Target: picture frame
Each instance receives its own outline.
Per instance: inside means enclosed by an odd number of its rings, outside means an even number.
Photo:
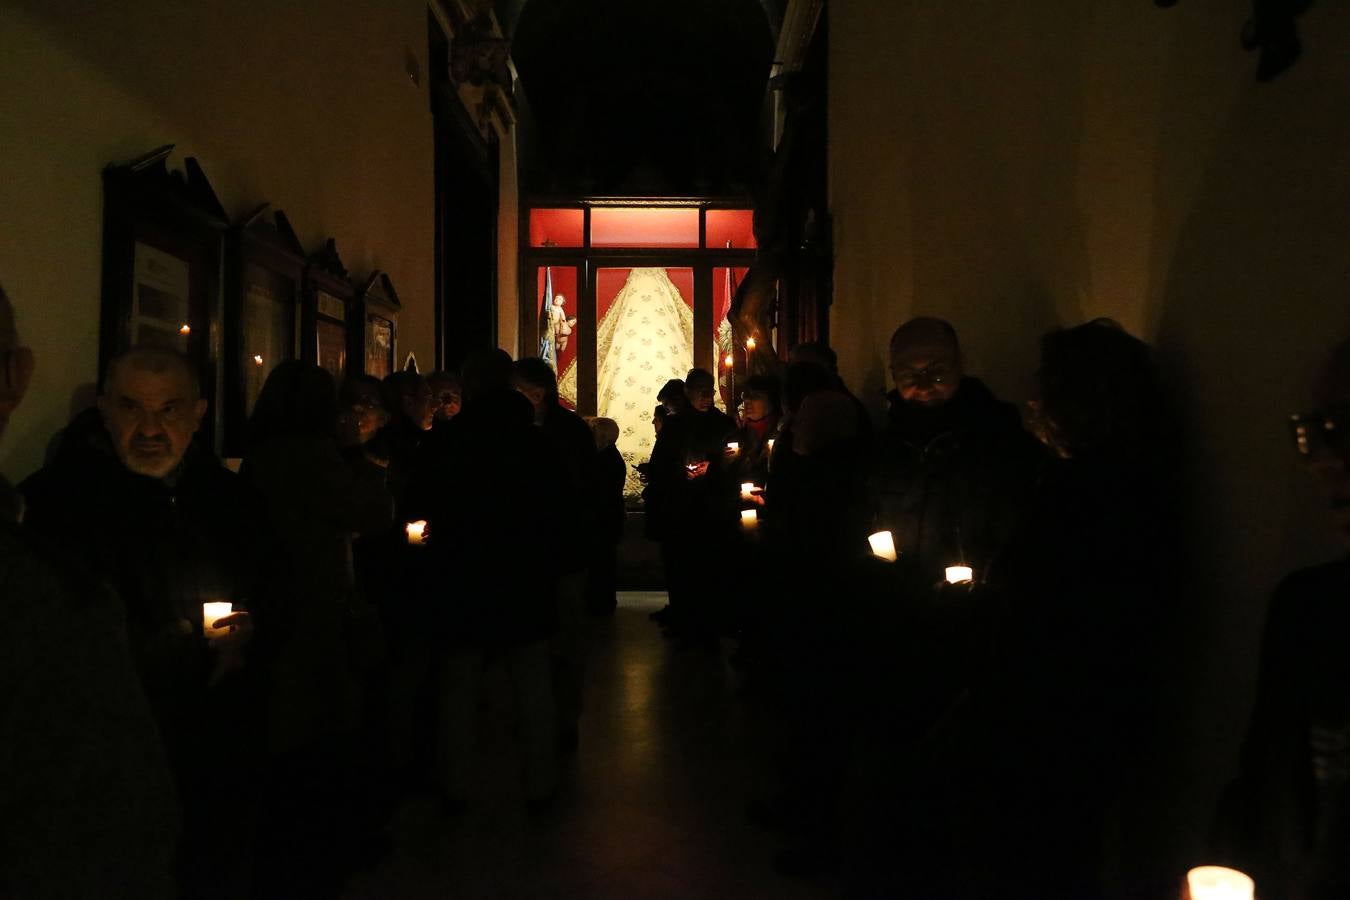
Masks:
[[[203,422],[198,437],[219,453],[224,430],[221,397],[221,325],[223,318],[221,272],[228,218],[197,159],[186,157],[182,172],[168,167],[175,145],[166,144],[128,162],[110,165],[103,171],[104,203],[99,338],[99,384],[113,357],[134,346],[156,346],[185,352],[199,373],[203,395],[211,402],[211,412]]]
[[[302,306],[301,358],[325,368],[340,382],[345,376],[350,359],[359,358],[352,350],[360,348],[351,332],[353,323],[361,321],[354,315],[356,290],[338,253],[335,239],[329,238],[322,249],[308,258],[305,270]]]
[[[381,379],[397,371],[397,317],[401,307],[401,302],[389,276],[386,272],[377,270],[368,277],[359,295],[359,312],[363,324],[359,357],[363,360],[365,373]]]
[[[297,358],[299,351],[301,299],[306,267],[305,253],[285,214],[262,203],[228,231],[226,245],[226,322],[224,362],[225,386],[225,453],[230,457],[242,455],[248,418],[266,377],[278,363]]]

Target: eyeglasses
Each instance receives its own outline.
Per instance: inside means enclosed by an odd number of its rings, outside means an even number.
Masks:
[[[1291,416],[1289,422],[1290,432],[1297,452],[1302,458],[1309,459],[1326,453],[1350,458],[1350,407],[1339,407],[1334,409],[1313,411],[1308,413]]]
[[[951,371],[947,366],[940,364],[934,364],[917,370],[911,369],[896,369],[892,371],[897,384],[904,386],[911,386],[921,382],[936,385],[943,385],[951,376]]]

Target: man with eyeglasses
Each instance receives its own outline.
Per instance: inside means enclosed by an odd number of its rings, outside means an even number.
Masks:
[[[228,878],[243,871],[207,864],[210,854],[229,854],[243,836],[226,815],[243,816],[243,770],[237,759],[247,751],[247,682],[228,674],[242,666],[250,629],[248,614],[241,611],[261,574],[258,536],[267,530],[233,474],[193,439],[208,408],[191,361],[176,351],[136,347],[109,363],[97,409],[80,414],[62,433],[44,467],[20,486],[27,503],[26,526],[57,548],[69,566],[112,587],[121,597],[132,658],[162,738],[182,801],[185,836],[178,863],[187,893],[198,878]],[[207,639],[204,635],[204,602],[231,602],[236,613],[212,624],[229,632]]]
[[[890,530],[902,559],[928,582],[940,582],[947,566],[971,566],[978,581],[988,575],[1011,528],[1018,504],[1028,489],[1038,453],[1030,436],[1023,430],[1017,408],[998,400],[981,380],[965,374],[957,333],[947,321],[919,316],[898,328],[890,342],[890,371],[894,381],[887,424],[876,443],[870,471],[876,530]]]
[[[1261,895],[1303,900],[1350,897],[1350,654],[1345,649],[1350,629],[1350,556],[1292,573],[1278,586],[1269,609],[1263,637],[1257,698],[1243,750],[1240,776],[1226,795],[1219,819],[1230,862],[1254,877]],[[1316,409],[1290,419],[1293,448],[1307,470],[1321,483],[1331,511],[1331,523],[1341,542],[1350,547],[1350,341],[1334,350],[1315,391]]]

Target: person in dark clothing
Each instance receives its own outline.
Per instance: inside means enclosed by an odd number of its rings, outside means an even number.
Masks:
[[[280,364],[268,375],[249,422],[248,447],[240,475],[262,498],[278,533],[287,566],[274,576],[257,605],[261,643],[259,653],[268,673],[268,787],[258,883],[265,896],[335,896],[341,888],[342,867],[327,862],[336,847],[349,863],[370,846],[373,825],[357,815],[369,807],[358,779],[357,733],[362,711],[362,683],[353,649],[364,620],[350,563],[352,535],[385,530],[392,520],[392,502],[380,472],[355,473],[342,458],[335,438],[336,390],[331,374],[315,364],[291,360]]]
[[[918,318],[898,328],[891,341],[891,371],[895,383],[888,420],[872,451],[868,483],[875,502],[875,530],[891,530],[900,557],[928,584],[940,583],[948,566],[971,566],[981,582],[994,578],[997,561],[1030,494],[1041,453],[1024,430],[1015,406],[998,401],[981,380],[965,374],[954,329],[942,320]]]
[[[596,512],[595,525],[590,536],[590,563],[588,567],[586,594],[588,610],[593,614],[608,615],[615,613],[617,605],[617,548],[622,539],[627,511],[624,495],[627,466],[616,445],[619,434],[618,424],[610,418],[594,418],[590,423],[596,447],[596,455],[589,489],[593,494],[592,507]]]
[[[127,646],[124,616],[118,597],[80,568],[67,565],[41,538],[20,528],[21,496],[0,477],[0,613],[6,626],[0,633],[0,897],[27,900],[67,898],[132,897],[162,900],[175,896],[171,862],[178,835],[177,798],[157,730]],[[0,435],[22,400],[34,366],[33,353],[20,345],[8,298],[0,288]]]
[[[1350,556],[1289,574],[1279,585],[1270,605],[1263,636],[1257,697],[1243,748],[1239,777],[1226,793],[1218,825],[1220,859],[1254,876],[1259,895],[1301,900],[1327,900],[1350,896],[1350,701],[1350,658],[1345,651],[1345,637],[1350,631]],[[1316,410],[1291,418],[1291,432],[1298,457],[1324,488],[1337,536],[1350,545],[1350,345],[1347,341],[1336,348],[1325,365],[1314,396]]]
[[[728,467],[730,477],[739,483],[749,482],[762,489],[767,480],[769,469],[769,440],[776,435],[781,417],[781,384],[775,376],[755,375],[744,383],[742,414],[738,429],[731,439],[738,444],[738,449]]]
[[[585,662],[586,574],[591,555],[587,537],[597,529],[599,513],[591,487],[596,463],[594,436],[582,418],[559,403],[555,370],[540,358],[525,358],[515,363],[513,381],[517,390],[530,401],[535,421],[549,440],[554,462],[547,476],[547,501],[555,505],[557,516],[568,524],[559,529],[551,546],[558,606],[558,630],[552,641],[552,679],[557,725],[557,739],[562,750],[575,749],[578,739],[578,722],[582,711]]]
[[[838,358],[834,350],[823,342],[811,341],[795,345],[789,352],[788,364],[805,363],[813,365],[828,374],[830,388],[847,396],[857,412],[857,425],[860,439],[865,442],[871,438],[874,430],[871,417],[865,405],[850,391],[838,372]]]
[[[727,587],[726,563],[720,554],[709,552],[708,546],[727,546],[735,540],[737,526],[737,487],[728,474],[728,465],[735,456],[726,448],[735,431],[735,421],[713,406],[715,380],[709,371],[692,368],[684,381],[688,408],[667,420],[653,449],[648,487],[644,493],[652,532],[660,538],[670,609],[662,624],[687,644],[711,648],[716,646],[718,618],[724,610]]]
[[[1150,711],[1159,697],[1153,651],[1168,602],[1172,567],[1169,509],[1176,494],[1169,480],[1169,415],[1151,349],[1113,324],[1100,321],[1049,333],[1043,340],[1038,382],[1038,432],[1050,441],[1035,497],[1002,555],[1001,592],[984,594],[972,623],[977,643],[973,664],[946,673],[957,689],[945,709],[922,719],[922,733],[891,755],[892,782],[884,792],[895,828],[877,838],[869,896],[996,897],[1103,897],[1109,888],[1103,881],[1104,844],[1121,789],[1141,772],[1139,740],[1151,731]],[[893,846],[903,846],[904,884],[883,874],[895,868]]]
[[[549,804],[557,783],[555,719],[551,686],[549,640],[557,630],[554,547],[564,526],[550,481],[558,463],[546,432],[534,424],[534,411],[527,399],[511,387],[512,361],[502,350],[472,352],[464,362],[465,408],[444,432],[434,432],[420,452],[407,502],[408,515],[427,521],[430,557],[438,570],[456,572],[453,587],[427,585],[436,612],[433,627],[443,643],[441,694],[442,787],[448,809],[462,809],[470,787],[475,702],[483,666],[490,660],[500,661],[510,670],[524,750],[527,801],[535,808]]]
[[[434,410],[434,427],[443,427],[453,419],[462,409],[463,388],[459,376],[452,371],[436,371],[427,377],[427,382],[432,394]]]
[[[21,485],[27,505],[26,527],[56,548],[75,566],[114,588],[125,605],[127,636],[140,681],[155,718],[181,798],[185,831],[177,865],[184,891],[213,895],[244,874],[247,866],[213,873],[208,861],[234,849],[242,860],[248,855],[238,843],[249,816],[249,784],[255,728],[251,727],[252,685],[246,678],[225,676],[242,665],[248,633],[246,608],[257,596],[265,556],[257,507],[232,473],[192,439],[207,408],[190,361],[171,351],[135,348],[114,359],[107,370],[98,410],[79,415],[67,428],[51,461]],[[238,630],[222,638],[204,638],[203,602],[232,601]]]

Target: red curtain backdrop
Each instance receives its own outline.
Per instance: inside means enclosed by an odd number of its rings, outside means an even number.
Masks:
[[[591,246],[606,248],[697,248],[699,244],[699,210],[695,208],[620,208],[597,207],[591,210]]]
[[[706,214],[706,247],[713,249],[726,249],[728,239],[734,249],[757,248],[753,233],[753,213],[749,210],[708,210]]]
[[[529,214],[530,247],[544,247],[548,242],[550,246],[564,247],[582,247],[584,243],[584,212],[580,209],[532,209]]]
[[[567,314],[569,318],[578,316],[578,273],[575,267],[552,266],[553,295],[561,294],[565,297]],[[575,360],[577,349],[574,325],[574,334],[567,347],[560,355],[557,370],[560,375],[566,370],[566,366]],[[537,271],[536,290],[537,303],[536,314],[542,320],[544,306],[545,267],[539,267]],[[539,352],[538,346],[527,349],[527,356],[537,356]]]

